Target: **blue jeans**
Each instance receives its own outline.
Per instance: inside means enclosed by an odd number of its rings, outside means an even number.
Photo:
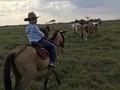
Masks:
[[[50,42],[44,39],[42,39],[37,42],[43,46],[43,47],[49,51],[50,55],[50,60],[53,62],[55,62],[57,56],[56,55],[55,46]]]

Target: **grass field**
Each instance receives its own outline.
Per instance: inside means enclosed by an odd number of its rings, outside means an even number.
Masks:
[[[120,21],[114,21],[116,20],[112,21],[104,21],[100,27],[98,32],[93,33],[89,36],[88,41],[87,43],[82,43],[80,40],[79,36],[76,34],[71,30],[71,26],[68,24],[60,24],[50,25],[50,29],[54,28],[57,29],[65,30],[67,31],[65,35],[65,48],[63,53],[59,52],[58,53],[58,62],[56,70],[58,71],[60,79],[62,83],[63,84],[59,86],[56,82],[54,77],[51,77],[51,78],[48,85],[48,90],[119,90],[120,88],[120,37]],[[20,45],[28,43],[28,39],[27,38],[24,30],[26,26],[6,26],[4,27],[0,27],[0,90],[4,90],[3,83],[3,71],[2,73],[4,59],[5,59],[7,55],[10,51],[11,50],[17,46]],[[34,80],[33,79],[26,89],[27,90],[42,90],[46,71],[41,72]],[[11,76],[13,85],[14,83],[14,77],[12,73]]]

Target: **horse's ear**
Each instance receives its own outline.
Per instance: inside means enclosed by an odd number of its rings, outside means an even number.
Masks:
[[[66,33],[66,31],[62,31],[62,33]]]

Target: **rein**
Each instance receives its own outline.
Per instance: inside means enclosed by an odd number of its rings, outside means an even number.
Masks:
[[[60,46],[55,43],[55,42],[50,39],[47,40],[55,45],[55,46],[60,47]]]

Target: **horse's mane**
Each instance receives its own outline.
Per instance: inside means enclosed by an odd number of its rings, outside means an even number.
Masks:
[[[45,27],[49,33],[49,30],[50,32],[49,26],[45,26]]]
[[[64,36],[62,32],[60,32],[63,39],[63,42],[60,42],[60,44],[63,48],[64,46],[65,39]]]
[[[45,35],[47,38],[49,33],[50,29],[49,31],[49,26],[46,26],[42,28],[39,28],[41,32],[42,31]]]

